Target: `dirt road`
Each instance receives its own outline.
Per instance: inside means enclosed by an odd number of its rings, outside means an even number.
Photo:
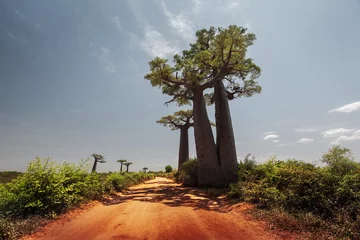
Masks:
[[[82,212],[53,222],[37,233],[24,239],[65,240],[118,239],[143,239],[149,240],[156,239],[177,240],[194,239],[198,240],[205,239],[227,239],[246,240],[277,239],[281,238],[265,230],[263,223],[254,221],[240,209],[232,210],[217,200],[212,200],[206,197],[198,189],[184,188],[168,179],[162,178],[157,178],[142,184],[131,188],[124,194],[120,194],[116,198],[97,204]]]

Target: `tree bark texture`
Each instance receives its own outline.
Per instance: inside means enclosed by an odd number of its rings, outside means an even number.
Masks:
[[[210,123],[208,116],[202,89],[198,87],[195,91],[195,94],[193,102],[194,126],[194,131],[198,164],[198,182],[200,186],[221,187],[225,185],[225,179],[219,164],[216,146],[213,135]]]
[[[178,169],[179,171],[183,163],[189,160],[189,142],[188,131],[189,127],[188,126],[184,126],[180,128],[180,143],[179,152],[178,165]]]
[[[92,169],[92,172],[96,172],[97,164],[97,159],[95,159],[94,162]]]
[[[237,158],[235,140],[232,124],[230,111],[229,104],[224,85],[222,81],[216,82],[214,87],[215,99],[215,116],[216,120],[217,146],[217,152],[221,167],[228,183],[237,181]]]

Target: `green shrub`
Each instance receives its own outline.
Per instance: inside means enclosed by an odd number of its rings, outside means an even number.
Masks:
[[[167,165],[165,168],[166,173],[168,173],[172,172],[173,169],[172,168],[170,165]]]
[[[0,184],[2,183],[6,183],[11,181],[11,180],[15,179],[22,174],[21,172],[11,171],[3,171],[5,172],[0,172]]]
[[[181,168],[178,172],[176,176],[177,183],[178,182],[183,183],[184,186],[197,186],[198,184],[198,163],[196,158],[192,159],[191,159],[182,164]]]
[[[332,232],[337,236],[353,238],[358,235],[355,234],[355,229],[359,226],[360,218],[360,167],[359,163],[355,162],[350,150],[336,146],[323,155],[322,160],[328,166],[321,167],[317,167],[311,164],[292,159],[283,161],[273,158],[262,164],[257,164],[251,159],[246,159],[240,163],[238,173],[239,181],[230,185],[228,192],[228,196],[256,203],[261,207],[269,209],[282,209],[290,213],[294,216],[305,216],[310,215],[329,223],[328,229],[333,228]]]

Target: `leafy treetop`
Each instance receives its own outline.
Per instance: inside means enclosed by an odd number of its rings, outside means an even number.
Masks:
[[[174,97],[165,104],[176,101],[179,105],[187,104],[193,99],[195,86],[203,90],[212,88],[217,81],[225,80],[226,93],[229,99],[245,96],[247,97],[260,92],[261,88],[255,80],[260,76],[261,70],[258,66],[253,63],[252,58],[246,58],[247,48],[252,45],[256,38],[254,34],[250,33],[246,33],[247,29],[235,25],[231,25],[227,28],[215,28],[203,29],[196,32],[197,41],[191,45],[189,50],[184,50],[181,56],[178,54],[173,57],[174,65],[170,66],[167,59],[156,58],[149,62],[151,72],[143,77],[150,81],[152,85],[161,88],[163,93]],[[205,95],[209,103],[213,97],[212,93]],[[242,85],[238,80],[242,80]]]
[[[95,160],[100,163],[105,163],[106,162],[104,156],[101,156],[103,155],[93,153],[91,156],[94,157]]]
[[[159,120],[158,119],[157,123],[170,128],[172,130],[176,130],[185,127],[189,128],[189,127],[193,126],[193,111],[191,110],[181,110],[176,112],[175,111],[174,115],[170,115],[163,117]]]

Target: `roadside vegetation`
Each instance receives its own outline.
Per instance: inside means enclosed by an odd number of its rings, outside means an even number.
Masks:
[[[19,239],[20,235],[31,233],[48,219],[53,218],[69,209],[92,200],[99,200],[105,196],[124,190],[128,187],[154,178],[155,174],[141,172],[135,173],[122,172],[102,173],[90,172],[90,164],[86,161],[81,161],[78,165],[67,163],[57,164],[49,159],[42,159],[38,158],[31,162],[25,172],[12,180],[4,184],[0,184],[0,239]]]
[[[13,171],[2,171],[4,172],[0,172],[0,184],[10,182],[11,180],[16,178],[22,174],[21,172]]]
[[[284,160],[279,160],[274,157],[262,164],[258,163],[249,154],[238,166],[238,181],[229,185],[226,195],[235,202],[242,201],[253,203],[256,207],[252,214],[270,223],[271,227],[291,231],[295,231],[303,234],[308,233],[309,238],[328,239],[360,239],[360,164],[355,161],[350,149],[335,146],[322,156],[321,161],[322,167],[294,159]],[[197,160],[193,159],[183,164],[181,171],[177,173],[177,180],[187,185],[196,186]]]

